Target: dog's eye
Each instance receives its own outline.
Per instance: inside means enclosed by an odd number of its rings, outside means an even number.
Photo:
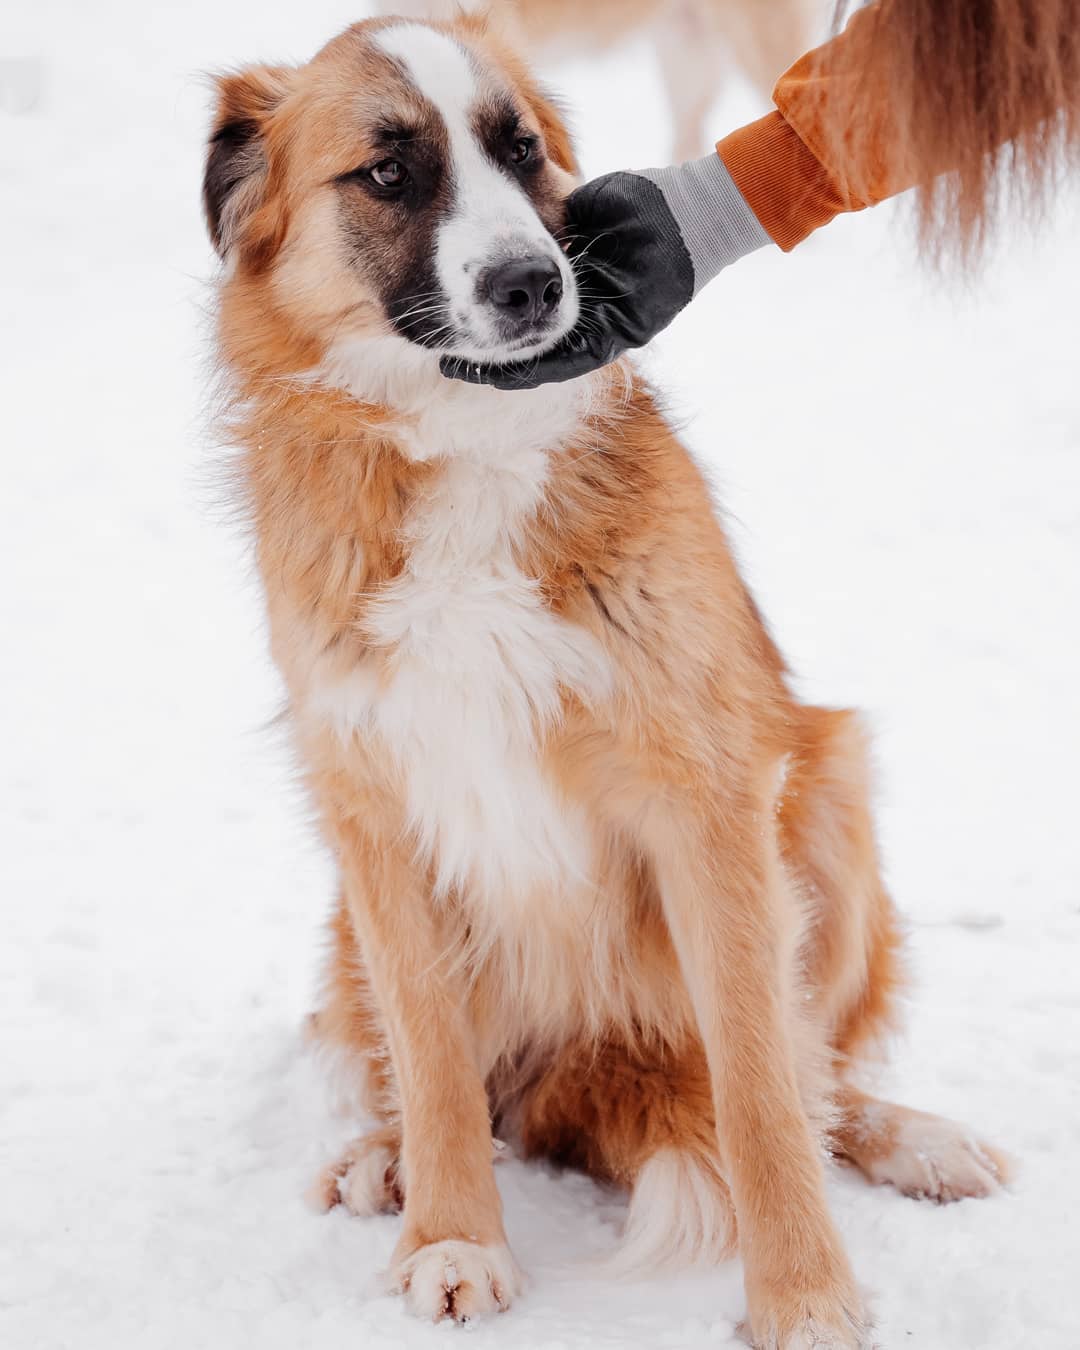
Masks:
[[[532,155],[534,148],[534,143],[531,139],[525,138],[521,138],[515,141],[511,151],[511,159],[516,164],[521,164],[527,161]]]
[[[399,161],[390,159],[378,164],[370,170],[370,176],[375,183],[382,187],[389,188],[395,188],[403,186],[409,179],[408,169]]]

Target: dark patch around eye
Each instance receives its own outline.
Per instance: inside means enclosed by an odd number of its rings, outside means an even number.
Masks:
[[[489,123],[492,133],[508,144],[521,135],[524,130],[519,112],[511,100],[500,100],[494,106]]]
[[[333,181],[339,184],[378,190],[378,180],[373,178],[373,171],[390,162],[400,163],[407,173],[407,180],[395,190],[394,200],[408,198],[409,204],[415,207],[438,192],[443,176],[444,156],[438,147],[425,138],[418,137],[404,141],[395,135],[395,139],[383,139],[382,132],[371,136],[372,149],[363,163],[336,176]]]
[[[452,207],[453,189],[447,170],[449,147],[442,120],[434,116],[420,125],[390,121],[366,136],[367,152],[363,163],[340,179],[343,187],[339,200],[339,218],[349,261],[364,277],[399,334],[423,346],[435,346],[453,336],[446,330],[449,319],[434,268],[437,226]],[[383,191],[370,178],[371,169],[390,160],[401,161],[410,179],[390,192]]]
[[[558,186],[545,152],[542,136],[533,131],[511,99],[500,96],[481,106],[474,115],[472,125],[473,134],[492,163],[518,186],[531,202],[548,231],[557,237],[565,222],[564,200],[566,193]],[[513,154],[515,143],[522,140],[530,142],[530,152],[522,162],[514,162]]]
[[[488,157],[501,169],[513,164],[512,154],[516,142],[527,139],[533,146],[532,152],[523,163],[513,166],[513,172],[530,171],[543,160],[539,139],[525,124],[517,108],[509,98],[501,96],[480,108],[474,116],[472,130]]]
[[[381,128],[373,134],[373,140],[381,146],[392,146],[409,144],[417,140],[420,134],[416,128],[404,126],[388,127]]]

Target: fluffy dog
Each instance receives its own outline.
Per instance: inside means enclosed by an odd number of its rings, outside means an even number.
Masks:
[[[826,1205],[823,1140],[874,1180],[941,1200],[993,1192],[1004,1178],[1004,1159],[956,1125],[867,1097],[852,1082],[859,1060],[890,1025],[900,974],[898,921],[877,869],[862,733],[851,713],[801,706],[790,692],[783,662],[738,572],[701,475],[628,361],[569,384],[510,394],[443,379],[439,355],[494,361],[546,351],[577,322],[582,298],[557,236],[576,167],[563,123],[516,56],[468,17],[446,25],[378,19],[351,27],[302,68],[251,68],[221,79],[204,186],[209,231],[221,256],[219,347],[240,494],[249,515],[295,741],[340,877],[334,953],[316,1033],[366,1068],[368,1103],[381,1125],[326,1172],[322,1195],[361,1214],[404,1206],[392,1277],[416,1314],[461,1319],[507,1307],[520,1287],[493,1175],[493,1124],[526,1153],[573,1164],[631,1189],[626,1255],[640,1267],[742,1252],[753,1336],[761,1347],[862,1346],[866,1328],[854,1279]]]

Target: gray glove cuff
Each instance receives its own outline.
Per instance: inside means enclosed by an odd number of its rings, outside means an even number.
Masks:
[[[772,242],[736,185],[719,154],[714,152],[700,159],[669,167],[635,171],[659,187],[683,237],[693,265],[695,280],[695,295],[725,267],[746,255]]]

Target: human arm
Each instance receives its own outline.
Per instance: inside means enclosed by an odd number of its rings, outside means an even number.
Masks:
[[[776,110],[720,140],[715,156],[670,169],[608,175],[580,189],[567,200],[568,248],[584,297],[581,322],[558,347],[536,360],[503,367],[444,366],[444,373],[509,389],[574,378],[650,341],[721,269],[769,240],[787,252],[838,214],[864,209],[911,187],[920,187],[920,221],[924,243],[976,248],[988,230],[997,203],[996,169],[1005,166],[1016,200],[1029,203],[1051,182],[1059,148],[1080,146],[1080,0],[1063,0],[1048,9],[1028,0],[1009,0],[993,23],[977,21],[985,0],[881,0],[856,12],[842,33],[800,59],[779,81],[774,92]],[[711,212],[718,228],[710,234],[697,231],[685,203],[692,191],[695,215]]]

